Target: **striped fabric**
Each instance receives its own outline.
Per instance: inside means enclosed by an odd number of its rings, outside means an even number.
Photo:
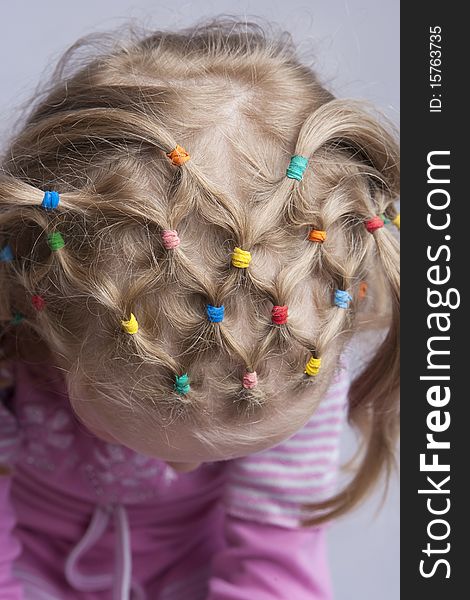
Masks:
[[[330,497],[335,491],[338,466],[341,431],[346,419],[347,396],[350,380],[347,364],[343,363],[319,408],[303,428],[287,440],[271,449],[238,459],[231,465],[228,483],[224,497],[224,505],[228,513],[240,517],[287,527],[300,527],[300,519],[312,515],[301,510],[301,504],[316,502]]]

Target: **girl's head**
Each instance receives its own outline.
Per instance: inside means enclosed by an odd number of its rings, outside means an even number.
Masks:
[[[344,345],[357,329],[361,313],[387,316],[387,333],[379,349],[351,388],[349,418],[365,435],[366,449],[361,468],[347,489],[328,503],[332,515],[342,513],[356,502],[391,460],[395,428],[398,378],[398,254],[395,236],[382,222],[397,217],[393,203],[398,192],[398,150],[391,132],[355,101],[335,99],[299,61],[288,37],[264,34],[257,26],[218,21],[175,34],[157,32],[116,46],[70,71],[69,51],[3,157],[0,183],[1,315],[4,345],[24,355],[34,342],[65,374],[72,405],[80,419],[92,430],[141,452],[172,462],[187,463],[235,458],[270,447],[293,434],[312,416],[332,378]],[[362,299],[365,281],[369,282],[366,299]]]

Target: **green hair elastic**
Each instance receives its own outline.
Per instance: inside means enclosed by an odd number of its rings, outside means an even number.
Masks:
[[[57,251],[64,247],[65,243],[62,236],[60,232],[51,232],[53,233],[48,234],[48,239],[49,247],[50,247],[52,251]]]
[[[298,181],[302,180],[305,171],[308,163],[308,159],[300,155],[292,156],[288,167],[285,175],[289,178],[298,180]]]
[[[185,395],[185,394],[189,393],[190,390],[189,377],[187,373],[184,373],[183,375],[175,377],[175,381],[174,388],[177,393]]]

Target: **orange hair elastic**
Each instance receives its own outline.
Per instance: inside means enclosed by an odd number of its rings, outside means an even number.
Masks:
[[[358,294],[358,298],[361,300],[363,300],[366,296],[367,295],[368,283],[365,281],[361,281],[359,284]]]
[[[313,242],[323,243],[325,241],[326,237],[326,231],[320,230],[312,229],[309,233],[308,239]]]
[[[167,155],[171,160],[174,165],[178,166],[182,165],[190,159],[190,155],[184,148],[177,144],[175,148],[169,153]]]

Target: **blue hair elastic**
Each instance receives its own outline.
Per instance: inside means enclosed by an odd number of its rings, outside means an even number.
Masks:
[[[176,392],[183,395],[189,393],[190,390],[189,377],[187,373],[184,373],[183,375],[175,377],[175,381],[174,388]]]
[[[291,157],[290,163],[287,169],[286,174],[287,178],[295,179],[299,181],[302,180],[305,171],[308,163],[308,159],[300,155],[295,155]]]
[[[45,191],[44,196],[41,206],[42,207],[47,210],[53,210],[57,208],[59,204],[59,193],[56,191]]]
[[[14,258],[12,249],[9,245],[5,245],[0,251],[0,261],[3,262],[11,262]]]
[[[346,309],[349,307],[349,303],[352,299],[352,296],[346,291],[339,290],[335,290],[335,296],[334,301],[336,306],[340,308]]]
[[[222,321],[224,317],[224,307],[223,305],[218,307],[209,304],[208,306],[207,304],[207,313],[208,317],[211,322],[217,323]]]

